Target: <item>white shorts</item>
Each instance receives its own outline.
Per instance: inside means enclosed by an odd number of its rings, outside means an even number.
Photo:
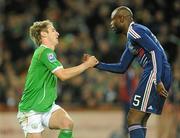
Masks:
[[[59,109],[61,109],[61,107],[59,105],[53,104],[51,109],[49,110],[51,111],[45,112],[36,112],[32,110],[29,112],[18,112],[17,117],[18,120],[25,134],[25,138],[27,134],[28,133],[41,133],[44,129],[45,127],[49,127],[49,120],[53,112]]]

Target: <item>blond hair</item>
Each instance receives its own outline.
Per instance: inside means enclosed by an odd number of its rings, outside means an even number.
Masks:
[[[52,22],[48,20],[42,20],[44,21],[40,21],[34,22],[32,26],[30,26],[29,33],[30,37],[34,42],[37,46],[40,46],[42,42],[41,37],[41,32],[43,31],[47,32],[47,27],[48,25],[52,25]]]

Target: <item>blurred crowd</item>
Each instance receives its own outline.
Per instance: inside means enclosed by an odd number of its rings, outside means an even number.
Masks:
[[[63,0],[0,0],[0,110],[16,109],[23,91],[26,75],[31,59],[33,53],[36,47],[29,37],[28,30],[34,21],[37,21],[47,19],[51,20],[60,34],[60,43],[56,51],[58,58],[65,68],[74,66],[80,64],[84,53],[88,53],[96,56],[101,61],[109,63],[113,63],[118,62],[124,49],[124,45],[126,40],[125,36],[118,36],[110,30],[110,17],[112,10],[119,6],[125,5],[131,8],[134,14],[135,21],[143,24],[150,28],[160,41],[168,56],[169,62],[171,63],[173,74],[173,81],[167,104],[165,110],[166,113],[163,119],[172,124],[172,126],[160,124],[161,127],[167,126],[167,130],[172,127],[174,131],[180,132],[180,127],[177,122],[180,122],[180,71],[180,1],[178,0],[150,0]],[[58,97],[57,102],[63,105],[85,108],[93,108],[105,107],[111,105],[111,107],[118,106],[123,108],[126,116],[129,100],[138,83],[139,76],[142,70],[135,61],[124,75],[115,74],[91,69],[79,76],[65,82],[58,81]],[[169,131],[162,130],[164,134]],[[174,135],[179,135],[178,133],[174,132]],[[166,138],[162,134],[160,137]],[[172,116],[169,117],[169,112]]]
[[[30,63],[33,52],[36,47],[30,39],[28,33],[29,26],[35,21],[47,19],[51,20],[60,34],[60,43],[56,51],[59,60],[61,61],[65,68],[77,65],[81,63],[81,59],[84,53],[88,53],[96,56],[101,61],[109,63],[113,63],[118,62],[124,49],[124,46],[126,38],[122,36],[120,37],[112,32],[109,28],[110,24],[110,16],[113,9],[121,5],[125,5],[131,8],[134,13],[135,22],[141,23],[149,27],[158,38],[166,51],[174,73],[172,89],[169,100],[171,103],[180,104],[180,75],[179,71],[180,67],[180,58],[179,54],[180,50],[180,0],[171,0],[171,3],[167,0],[117,0],[113,1],[109,0],[30,0],[0,0],[0,105],[8,107],[16,107],[23,91],[26,74]],[[91,69],[79,76],[65,82],[58,81],[58,98],[57,102],[66,105],[86,107],[97,107],[100,105],[115,105],[121,102],[127,102],[138,81],[138,77],[141,71],[142,71],[135,61],[133,64],[125,75],[114,74]]]

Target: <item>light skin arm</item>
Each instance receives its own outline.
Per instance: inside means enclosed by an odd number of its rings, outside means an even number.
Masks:
[[[54,72],[54,73],[57,77],[63,81],[67,80],[80,74],[86,70],[96,65],[97,63],[98,65],[98,63],[97,59],[93,56],[89,57],[87,61],[77,66],[69,68],[63,69],[59,69]]]

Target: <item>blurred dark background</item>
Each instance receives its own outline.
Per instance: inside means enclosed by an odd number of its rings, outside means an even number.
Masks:
[[[180,0],[114,0],[58,0],[0,0],[0,111],[6,111],[17,110],[17,106],[23,91],[26,74],[31,60],[32,55],[36,47],[30,39],[28,35],[28,30],[34,21],[49,19],[53,22],[61,37],[60,39],[60,43],[56,51],[58,58],[61,61],[65,68],[74,66],[81,63],[81,59],[84,53],[88,53],[96,56],[101,61],[110,63],[118,62],[124,49],[126,38],[115,34],[109,29],[110,23],[110,16],[113,9],[124,4],[133,10],[134,16],[136,22],[143,24],[150,28],[160,41],[168,56],[169,62],[171,63],[173,74],[173,82],[167,102],[167,109],[174,111],[179,112],[180,96],[180,10]],[[79,76],[65,82],[58,81],[58,97],[57,102],[64,106],[74,108],[96,109],[109,107],[111,108],[118,107],[123,109],[128,102],[133,92],[137,85],[141,69],[135,61],[127,72],[127,73],[123,75],[113,74],[92,69]]]
[[[78,1],[70,0],[7,0],[9,1],[0,0],[0,104],[5,105],[8,107],[16,107],[23,90],[26,73],[30,63],[33,52],[36,47],[30,39],[28,35],[28,30],[34,21],[48,19],[52,21],[60,34],[61,38],[60,45],[56,51],[60,61],[61,61],[65,68],[80,64],[83,53],[87,53],[95,55],[100,61],[107,62],[118,62],[124,48],[125,38],[115,34],[109,29],[110,21],[110,16],[113,9],[121,5],[125,5],[130,7],[134,13],[135,22],[141,23],[149,27],[152,31],[157,36],[167,53],[169,61],[173,69],[175,81],[179,81],[179,70],[180,62],[179,58],[180,34],[180,1],[176,0],[169,1],[167,0],[153,0],[149,1],[143,0],[117,0],[113,2],[110,0],[76,0]],[[121,92],[120,79],[124,75],[117,75],[104,72],[100,72],[94,69],[64,83],[59,81],[58,102],[65,104],[71,104],[81,106],[97,106],[100,104],[107,103],[116,104],[120,100],[119,93]],[[138,74],[140,69],[135,62],[131,68],[136,68],[130,71],[134,79],[138,79]],[[179,92],[179,88],[175,91]]]

